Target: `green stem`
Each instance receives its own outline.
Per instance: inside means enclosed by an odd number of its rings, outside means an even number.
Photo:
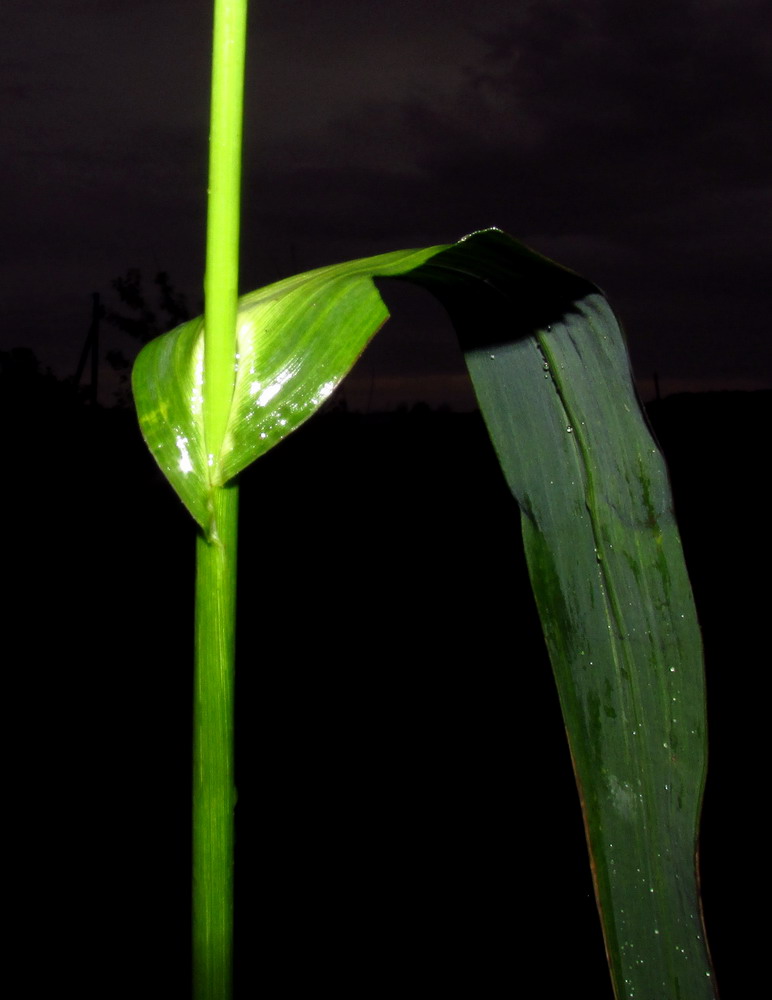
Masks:
[[[229,1000],[232,994],[234,818],[234,713],[236,566],[238,534],[238,489],[235,484],[210,486],[212,532],[197,538],[195,653],[193,824],[193,993],[196,1000]],[[216,470],[229,416],[235,373],[239,243],[241,148],[247,0],[215,0],[204,323],[204,431],[211,469]]]
[[[233,855],[235,790],[234,777],[234,728],[235,622],[238,490],[227,486],[215,491],[216,516],[221,527],[218,542],[208,542],[201,533],[197,540],[195,647],[193,829],[193,979],[195,1000],[227,1000],[231,995],[233,919]]]
[[[205,374],[204,419],[208,453],[212,462],[218,456],[224,435],[233,391],[238,282],[242,124],[247,0],[215,0],[209,174],[206,268],[205,281]]]

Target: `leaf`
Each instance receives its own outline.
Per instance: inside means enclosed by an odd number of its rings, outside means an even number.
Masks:
[[[230,480],[314,414],[351,368],[371,338],[387,319],[389,314],[372,280],[374,276],[387,276],[410,270],[443,248],[401,251],[322,268],[267,286],[240,299],[237,324],[237,347],[235,391],[221,453],[209,456],[205,443],[203,407],[204,337],[203,319],[197,318],[152,341],[139,354],[131,377],[141,429],[152,454],[199,525],[210,535],[217,532],[212,516],[211,490]]]
[[[299,275],[240,300],[236,386],[222,453],[206,454],[202,418],[203,336],[200,318],[146,346],[135,365],[134,387],[141,426],[149,446],[193,516],[210,535],[217,532],[211,516],[211,493],[305,420],[339,382],[388,315],[372,280],[373,276],[399,276],[430,289],[445,304],[460,335],[478,398],[509,485],[518,501],[532,581],[555,674],[579,788],[610,967],[617,996],[648,1000],[706,1000],[716,996],[701,916],[695,856],[706,756],[705,709],[700,635],[672,508],[665,467],[636,401],[621,331],[602,294],[589,282],[538,255],[498,230],[487,230],[450,246],[387,254]],[[487,535],[471,524],[471,537]]]
[[[675,520],[665,466],[636,399],[621,331],[604,297],[593,285],[536,255],[513,250],[504,236],[488,238],[484,246],[461,245],[436,256],[410,278],[430,287],[451,308],[482,411],[510,487],[519,504],[530,574],[557,683],[582,802],[595,884],[616,996],[647,1000],[712,998],[716,995],[702,921],[695,856],[706,761],[706,724],[701,638]],[[463,302],[446,278],[453,271],[470,273],[473,259],[487,280],[483,293]]]

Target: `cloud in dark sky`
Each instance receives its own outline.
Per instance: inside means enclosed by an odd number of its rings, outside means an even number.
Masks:
[[[280,277],[285,271],[400,247],[448,241],[481,226],[496,224],[592,278],[608,292],[628,328],[634,360],[642,374],[660,370],[674,388],[758,386],[770,361],[769,339],[762,335],[769,284],[772,138],[767,123],[772,92],[772,50],[768,6],[760,0],[637,3],[630,0],[535,0],[517,5],[490,0],[395,3],[379,7],[350,0],[288,0],[252,11],[247,88],[243,270],[245,287]],[[3,116],[10,139],[4,154],[4,347],[27,339],[62,363],[76,352],[87,321],[88,295],[130,266],[166,270],[197,298],[203,255],[210,3],[168,0],[149,4],[57,3],[3,11]],[[51,338],[57,315],[66,351]]]
[[[769,135],[761,133],[772,89],[769,43],[746,23],[763,12],[759,3],[637,4],[606,0],[570,5],[554,0],[541,0],[523,6],[517,21],[505,20],[477,39],[483,44],[476,63],[466,58],[453,74],[431,73],[431,38],[425,40],[424,52],[414,51],[396,87],[374,91],[369,63],[347,80],[350,100],[327,104],[327,117],[312,116],[280,149],[282,166],[292,169],[361,169],[402,174],[408,180],[427,179],[438,185],[459,175],[472,196],[476,188],[469,171],[486,178],[504,167],[511,182],[496,189],[500,196],[516,186],[525,211],[534,206],[541,217],[557,216],[570,226],[593,227],[613,222],[619,209],[628,214],[722,191],[726,185],[769,188]],[[278,120],[268,134],[283,135]]]

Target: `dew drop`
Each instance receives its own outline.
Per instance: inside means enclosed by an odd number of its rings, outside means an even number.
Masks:
[[[567,433],[573,433],[573,427],[570,425],[569,424],[566,428]]]

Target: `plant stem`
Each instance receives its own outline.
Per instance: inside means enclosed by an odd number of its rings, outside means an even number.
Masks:
[[[238,533],[238,491],[236,485],[211,485],[212,533],[198,536],[196,572],[193,819],[193,993],[196,1000],[229,1000],[232,994],[234,816],[234,711],[236,568]],[[227,425],[235,374],[240,205],[241,148],[247,0],[215,0],[204,323],[204,429],[210,468],[215,472]]]
[[[217,457],[224,435],[233,391],[238,283],[242,125],[247,0],[215,0],[209,174],[205,295],[205,376],[204,415],[208,455]]]
[[[215,491],[215,502],[220,532],[218,543],[208,542],[201,533],[197,540],[195,647],[193,826],[193,979],[195,1000],[227,1000],[231,995],[231,980],[233,928],[234,744],[235,614],[238,492],[236,487],[225,487]]]

